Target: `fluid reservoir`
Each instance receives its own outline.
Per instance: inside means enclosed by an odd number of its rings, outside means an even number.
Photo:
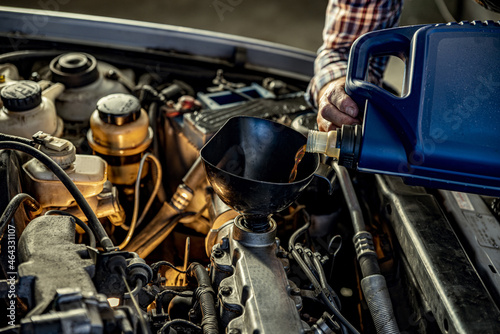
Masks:
[[[7,85],[20,79],[19,73],[17,67],[12,64],[6,63],[0,65],[0,89]]]
[[[57,116],[54,102],[55,98],[64,90],[64,86],[60,84],[55,84],[49,87],[42,92],[41,86],[36,82],[25,80],[9,83],[0,91],[0,95],[3,105],[0,114],[0,132],[7,134],[30,138],[38,131],[42,131],[55,136],[61,136],[63,128],[63,121]]]
[[[90,129],[87,134],[87,138],[90,146],[95,153],[103,157],[108,163],[108,178],[113,184],[130,185],[134,183],[137,177],[140,160],[144,151],[148,148],[151,143],[153,135],[153,131],[149,126],[149,119],[147,113],[141,108],[139,100],[134,96],[127,94],[111,94],[99,100],[97,106],[90,119]]]
[[[106,162],[101,158],[97,156],[87,155],[77,155],[75,148],[69,141],[51,136],[40,132],[33,137],[37,142],[41,144],[40,150],[50,156],[69,176],[87,200],[96,196],[102,192],[106,178]],[[44,208],[53,207],[68,207],[74,205],[74,199],[60,180],[44,165],[36,159],[34,157],[22,166],[27,176],[27,185],[29,191]],[[88,201],[91,205],[98,200],[93,201]]]
[[[109,64],[103,62],[99,62],[92,55],[85,53],[75,53],[62,54],[52,60],[50,64],[50,70],[52,77],[52,81],[63,83],[67,89],[57,98],[56,105],[59,116],[64,120],[68,122],[81,123],[81,125],[86,126],[98,100],[103,97],[115,93],[127,93],[128,91],[124,85],[115,78],[124,76],[121,71]]]

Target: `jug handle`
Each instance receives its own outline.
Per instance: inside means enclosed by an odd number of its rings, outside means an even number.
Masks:
[[[403,28],[394,28],[371,32],[359,37],[352,46],[348,64],[345,89],[347,94],[351,96],[360,106],[364,106],[367,99],[380,110],[385,116],[392,126],[406,133],[407,138],[415,137],[415,133],[412,125],[412,121],[408,119],[408,115],[404,115],[404,111],[414,103],[409,95],[402,97],[396,96],[376,85],[366,81],[366,75],[368,71],[369,62],[372,57],[393,55],[405,60],[406,67],[408,67],[407,60],[411,51],[410,50],[411,42],[414,35],[418,30],[429,25],[419,25]],[[414,140],[410,139],[406,144],[411,145]]]

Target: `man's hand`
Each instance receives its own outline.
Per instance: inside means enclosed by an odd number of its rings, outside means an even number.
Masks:
[[[328,131],[333,130],[342,126],[342,124],[361,124],[359,117],[358,119],[359,110],[356,104],[345,92],[345,82],[346,78],[342,77],[329,83],[322,88],[319,93],[317,123],[320,131]]]

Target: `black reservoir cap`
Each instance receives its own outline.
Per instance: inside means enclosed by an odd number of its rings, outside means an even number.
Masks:
[[[94,82],[99,78],[99,74],[97,66],[97,60],[92,55],[85,53],[78,53],[68,53],[62,54],[52,60],[50,64],[50,70],[52,73],[52,81],[63,83],[68,88],[73,88],[85,86]]]
[[[14,83],[6,86],[1,90],[0,95],[2,101],[5,108],[10,111],[27,111],[37,107],[41,104],[42,99],[41,88],[39,84],[33,81],[23,80]]]
[[[118,93],[116,94],[111,94],[100,99],[97,103],[97,110],[101,119],[108,124],[123,125],[134,121],[140,117],[141,107],[139,100],[135,96],[128,94]]]

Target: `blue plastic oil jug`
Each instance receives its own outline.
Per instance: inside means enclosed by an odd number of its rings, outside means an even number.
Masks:
[[[402,176],[410,184],[500,196],[500,22],[485,21],[481,22],[467,22],[397,28],[369,33],[359,38],[353,45],[350,55],[346,85],[346,91],[365,111],[359,148],[356,150],[357,168],[361,171]],[[402,96],[396,96],[381,88],[366,81],[367,70],[371,57],[394,55],[400,57],[405,63],[405,75]]]

